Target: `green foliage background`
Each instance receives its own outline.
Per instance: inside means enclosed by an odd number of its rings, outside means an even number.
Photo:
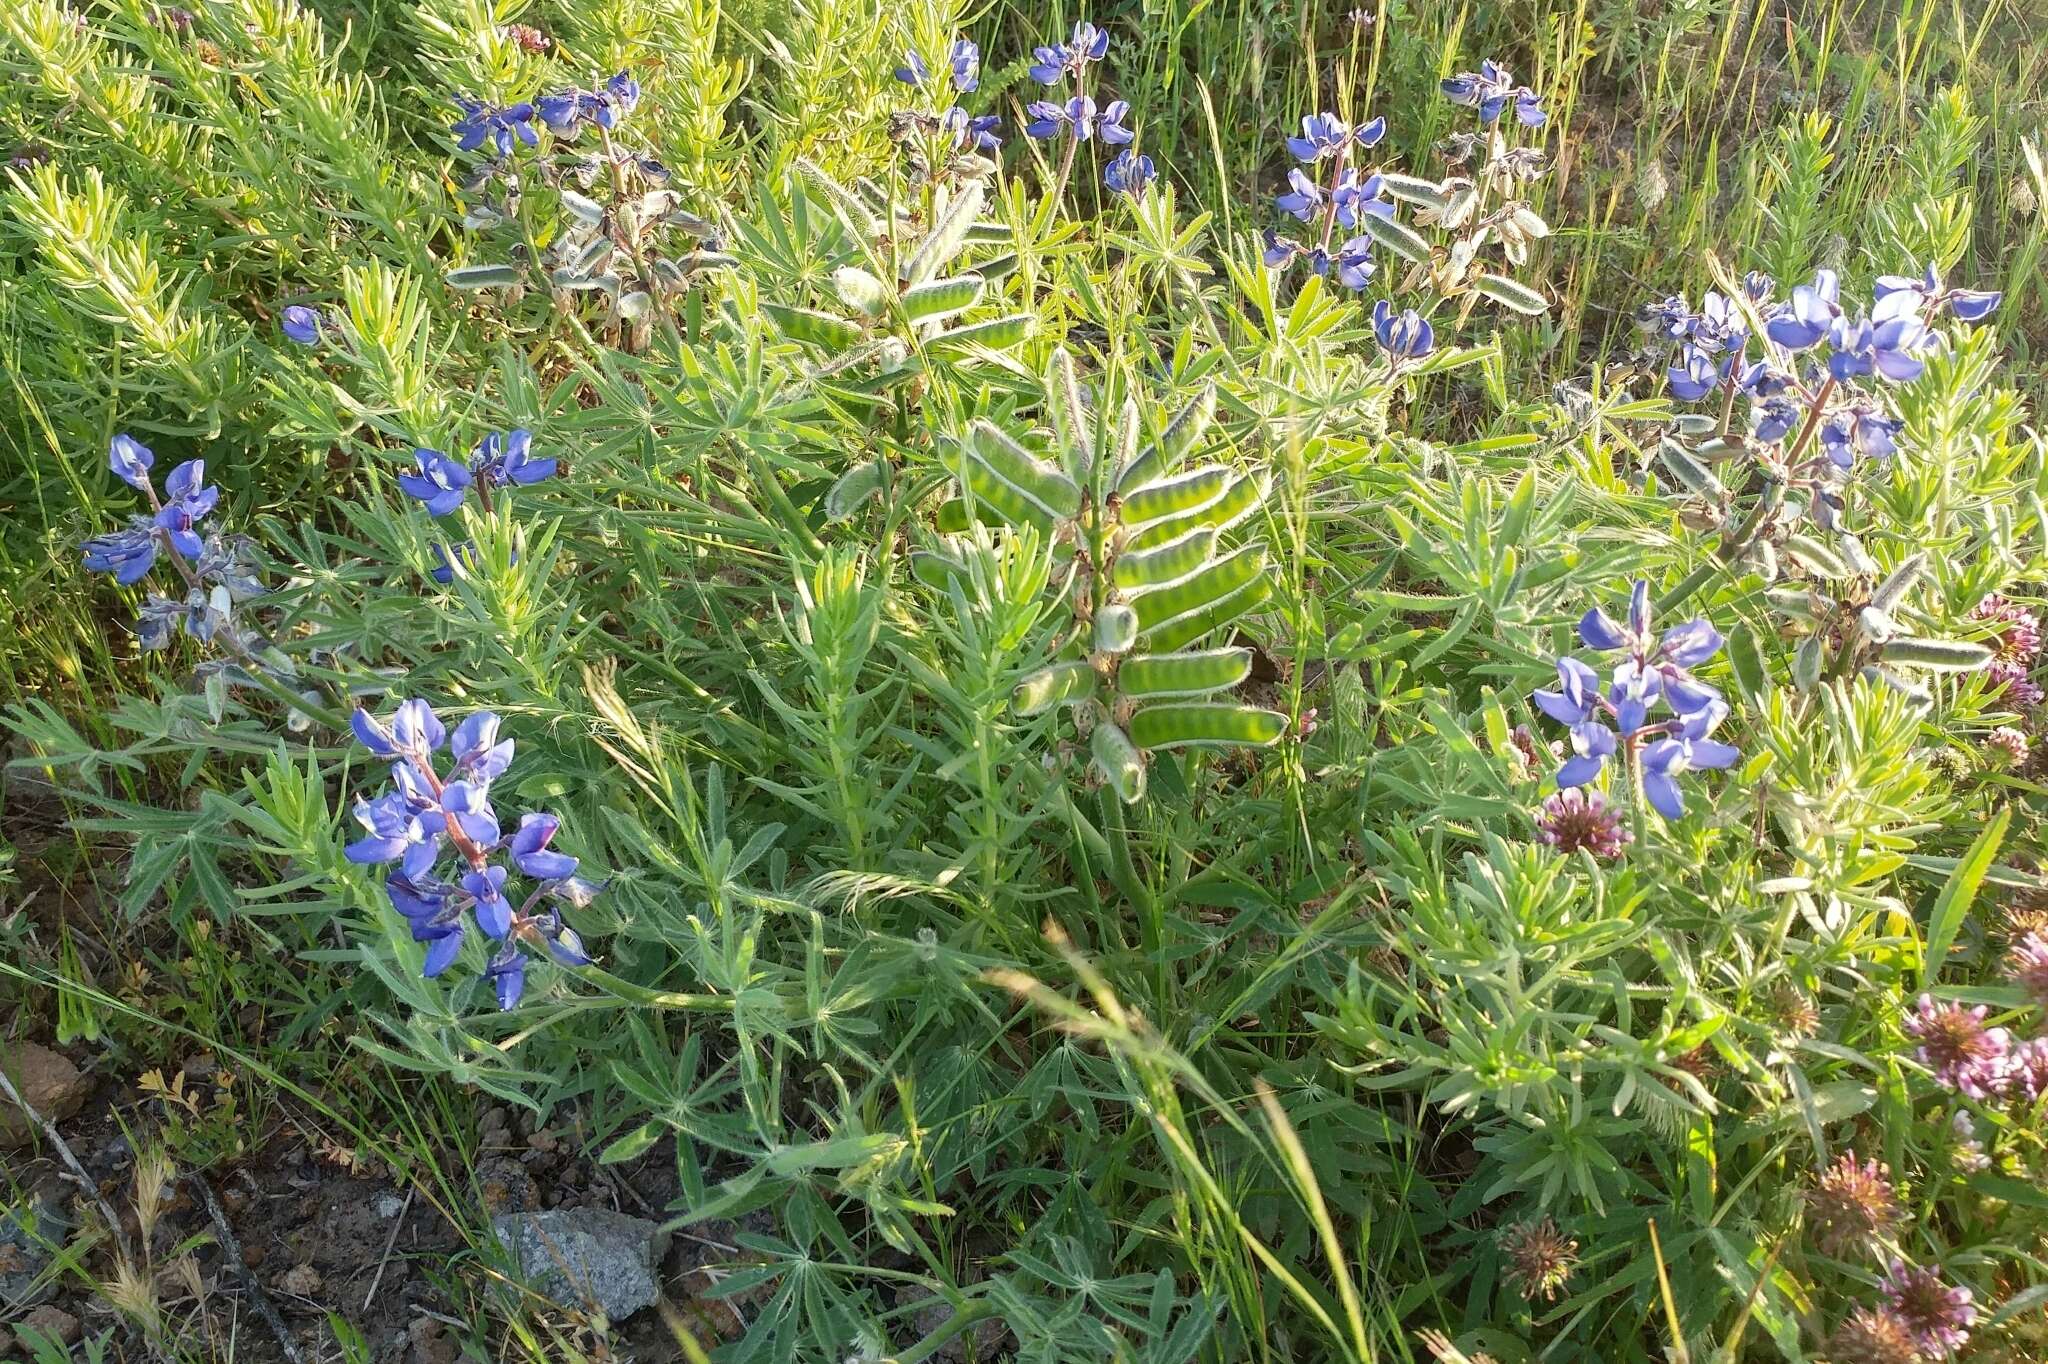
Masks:
[[[8,789],[31,884],[94,887],[102,915],[6,918],[0,960],[25,1011],[144,1066],[204,1041],[251,1068],[261,1104],[305,1097],[396,1170],[471,1221],[476,1103],[582,1104],[607,1160],[673,1159],[695,1220],[770,1213],[720,1292],[749,1295],[751,1331],[718,1347],[731,1359],[928,1358],[956,1337],[1032,1360],[1406,1359],[1429,1328],[1498,1359],[1811,1358],[1873,1274],[1808,1246],[1800,1219],[1811,1174],[1848,1147],[1884,1158],[1906,1186],[1901,1247],[1977,1287],[1984,1350],[2040,1358],[2039,1124],[2011,1118],[1995,1168],[1966,1173],[1898,1025],[1924,986],[2013,1011],[1995,905],[2032,890],[2039,784],[1984,765],[1976,739],[2012,717],[1976,677],[1942,681],[1931,713],[1867,683],[1800,691],[1756,579],[1725,574],[1694,603],[1750,645],[1717,679],[1742,700],[1745,763],[1643,856],[1607,870],[1533,843],[1540,784],[1510,740],[1578,614],[1645,576],[1668,588],[1708,559],[1648,467],[1635,306],[1713,284],[1711,259],[1793,280],[1829,265],[1857,284],[1929,259],[2006,301],[1910,398],[1911,454],[1876,480],[1871,552],[1885,568],[1934,550],[1914,611],[1958,634],[1979,597],[2041,581],[2043,453],[2026,411],[2043,386],[2043,51],[2022,8],[1885,0],[1447,3],[1114,5],[1085,15],[996,4],[959,15],[860,0],[327,3],[15,0],[0,11],[0,365],[0,686],[17,746]],[[917,582],[907,554],[949,472],[941,438],[975,415],[1044,426],[1041,374],[1062,344],[1152,438],[1210,384],[1222,394],[1206,457],[1274,479],[1255,534],[1272,554],[1273,596],[1245,627],[1290,738],[1270,751],[1156,761],[1148,800],[1128,807],[1080,778],[1087,758],[1053,717],[1018,718],[1011,690],[1055,649],[1046,548],[1030,536],[970,535],[951,588]],[[309,677],[359,689],[377,668],[450,711],[490,705],[519,737],[516,797],[563,814],[566,846],[614,880],[587,920],[603,972],[547,978],[520,1010],[492,1013],[472,969],[424,984],[403,924],[340,851],[349,798],[379,780],[334,732],[287,733],[264,699],[208,695],[187,652],[137,654],[120,592],[81,573],[75,545],[127,515],[101,459],[123,429],[174,461],[201,454],[272,564],[279,632]],[[853,247],[801,162],[846,181],[888,173],[898,53],[959,23],[986,55],[978,102],[1017,129],[1029,48],[1088,16],[1115,35],[1107,71],[1175,195],[1143,219],[1078,175],[1071,217],[1040,213],[1037,149],[1014,137],[986,214],[1018,258],[982,314],[1036,318],[1008,361],[934,352],[927,389],[883,399],[819,368],[773,310],[822,305]],[[1522,274],[1554,300],[1538,320],[1476,313],[1462,360],[1394,392],[1372,378],[1362,311],[1322,290],[1280,291],[1256,266],[1288,128],[1317,107],[1387,115],[1393,159],[1419,171],[1454,120],[1435,82],[1493,55],[1547,95],[1555,170],[1534,203],[1554,228]],[[689,346],[625,354],[578,318],[446,286],[448,269],[497,259],[468,232],[446,125],[453,90],[506,101],[628,67],[647,88],[635,125],[739,263],[693,296]],[[433,532],[392,483],[416,443],[452,449],[515,425],[569,465],[544,493],[471,523],[478,571],[433,588]],[[1579,1268],[1554,1301],[1514,1290],[1497,1232],[1546,1215],[1578,1242]],[[475,1339],[541,1359],[573,1348],[563,1319],[479,1287]],[[313,357],[278,335],[278,310],[303,301],[343,314],[353,344]],[[829,490],[870,459],[895,471],[878,498],[834,519]],[[1818,1011],[1811,1036],[1786,1028],[1788,1000]]]

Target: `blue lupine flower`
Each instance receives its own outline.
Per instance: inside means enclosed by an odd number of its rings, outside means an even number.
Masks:
[[[1671,394],[1682,401],[1693,401],[1701,398],[1720,385],[1732,368],[1735,356],[1729,356],[1718,362],[1710,352],[1696,345],[1688,344],[1681,349],[1678,361],[1667,370],[1667,379]]]
[[[1554,690],[1539,690],[1531,697],[1540,710],[1569,728],[1575,757],[1568,759],[1558,775],[1560,787],[1580,786],[1596,777],[1616,748],[1616,737],[1601,719],[1601,700],[1597,675],[1583,662],[1567,655],[1556,662],[1560,685]]]
[[[464,938],[464,927],[459,907],[454,901],[454,888],[429,876],[411,878],[400,872],[386,879],[387,894],[393,905],[408,921],[414,940],[428,944],[422,975],[430,978],[438,977],[458,958]]]
[[[558,471],[558,460],[554,458],[534,459],[531,453],[531,435],[526,429],[516,429],[505,435],[491,433],[485,436],[472,456],[470,470],[474,477],[492,486],[529,485],[553,476]]]
[[[1818,435],[1823,452],[1836,467],[1846,470],[1854,466],[1858,455],[1882,460],[1896,453],[1896,439],[1903,423],[1886,415],[1873,404],[1864,401],[1837,408],[1820,427]]]
[[[1302,136],[1287,136],[1286,144],[1291,154],[1304,163],[1313,163],[1352,146],[1368,149],[1378,144],[1384,137],[1386,130],[1385,118],[1377,117],[1355,129],[1335,113],[1324,112],[1305,116],[1302,121]]]
[[[1069,75],[1077,75],[1090,62],[1101,60],[1106,54],[1109,36],[1105,30],[1098,30],[1092,23],[1082,22],[1076,24],[1068,43],[1034,47],[1035,62],[1029,69],[1030,76],[1041,85],[1055,85]]]
[[[1809,349],[1827,337],[1841,311],[1839,304],[1839,279],[1835,271],[1819,270],[1813,283],[1796,286],[1790,298],[1766,320],[1766,333],[1773,342],[1795,352]]]
[[[185,605],[151,592],[137,615],[136,630],[139,647],[146,651],[160,650],[168,646],[171,636],[183,627],[187,618]]]
[[[1728,710],[1718,691],[1692,677],[1691,670],[1713,657],[1722,648],[1723,638],[1705,619],[1695,619],[1659,634],[1652,631],[1648,582],[1635,583],[1626,622],[1617,622],[1597,607],[1587,612],[1578,625],[1581,641],[1589,648],[1622,653],[1603,695],[1594,669],[1570,655],[1558,660],[1559,685],[1553,690],[1538,690],[1531,699],[1545,714],[1570,728],[1573,753],[1556,776],[1561,789],[1583,785],[1597,777],[1624,738],[1633,745],[1648,740],[1644,763],[1647,771],[1650,751],[1656,751],[1666,780],[1687,767],[1727,766],[1735,752],[1705,738]],[[1670,708],[1674,718],[1652,722],[1649,711],[1660,702]],[[1669,741],[1679,744],[1675,749],[1658,748]]]
[[[1032,121],[1025,126],[1027,135],[1037,138],[1052,138],[1064,131],[1080,141],[1086,141],[1095,135],[1099,123],[1105,142],[1129,142],[1132,134],[1113,122],[1129,110],[1125,101],[1114,101],[1106,114],[1098,115],[1096,104],[1090,96],[1078,95],[1063,103],[1036,101],[1026,107]]]
[[[526,960],[515,942],[508,938],[486,967],[486,978],[492,982],[499,1007],[503,1010],[515,1008],[524,993]]]
[[[1999,292],[1944,288],[1937,267],[1930,262],[1922,277],[1898,276],[1881,276],[1875,281],[1874,298],[1880,306],[1893,296],[1903,293],[1911,295],[1915,311],[1924,308],[1931,313],[1945,307],[1965,323],[1980,321],[1996,308],[2002,296]]]
[[[493,865],[463,873],[461,887],[474,898],[474,914],[479,928],[488,936],[498,941],[506,938],[512,927],[513,909],[502,893],[508,873],[504,867]]]
[[[615,128],[637,104],[641,94],[641,86],[629,73],[621,71],[609,79],[601,90],[573,89],[541,96],[533,106],[541,121],[559,136],[573,136],[586,124],[609,130]]]
[[[438,450],[420,448],[415,451],[418,473],[399,475],[397,482],[404,491],[423,502],[431,515],[444,516],[461,505],[471,484],[480,482],[486,489],[514,485],[530,485],[557,474],[560,462],[555,458],[533,459],[530,432],[520,428],[504,435],[489,433],[473,451],[466,466]]]
[[[1280,269],[1291,263],[1294,258],[1305,250],[1301,244],[1268,229],[1263,232],[1264,248],[1262,257],[1266,267]]]
[[[300,305],[292,305],[281,310],[280,329],[287,339],[304,346],[318,346],[322,338],[322,316],[316,309]]]
[[[1759,399],[1768,399],[1786,392],[1792,385],[1793,379],[1764,359],[1747,365],[1736,380],[1736,387],[1747,396]]]
[[[389,723],[380,721],[360,706],[351,714],[351,728],[356,738],[377,757],[389,759],[403,759],[426,765],[446,741],[446,727],[427,702],[418,698],[402,702]]]
[[[344,856],[353,863],[369,865],[400,861],[407,877],[426,874],[436,858],[446,823],[433,812],[418,809],[401,792],[391,791],[373,801],[358,801],[353,813],[366,835],[344,847]]]
[[[461,563],[465,570],[473,570],[477,562],[477,552],[473,541],[462,541],[452,545],[435,543],[432,547],[437,563],[429,572],[430,578],[438,584],[445,586],[453,582],[456,563]]]
[[[86,540],[82,546],[84,566],[90,571],[114,573],[116,583],[129,586],[147,575],[155,560],[159,542],[152,520],[140,516],[126,529]]]
[[[458,95],[455,100],[463,116],[451,127],[462,150],[475,150],[490,142],[498,159],[511,156],[516,142],[531,147],[538,145],[538,135],[533,125],[535,108],[532,103],[522,102],[496,109],[469,97]]]
[[[482,933],[502,944],[485,969],[501,1007],[511,1008],[523,994],[527,961],[520,944],[545,949],[554,960],[568,966],[588,965],[591,960],[556,908],[534,908],[544,899],[576,907],[588,905],[603,887],[575,876],[577,859],[548,849],[560,823],[552,814],[528,813],[510,838],[503,838],[487,792],[491,781],[509,770],[513,742],[499,741],[500,717],[486,710],[471,714],[450,735],[428,704],[416,699],[404,702],[387,723],[360,709],[350,719],[355,735],[374,755],[392,759],[393,788],[373,801],[358,802],[355,814],[367,833],[344,851],[358,863],[401,862],[401,870],[385,882],[393,905],[408,921],[415,940],[427,944],[423,973],[438,976],[459,956],[466,909]],[[520,907],[505,893],[511,870],[493,859],[501,852],[536,885]],[[435,877],[432,870],[445,845],[453,845],[465,865],[454,886]],[[435,772],[433,757],[446,741],[454,757],[445,785]]]
[[[165,533],[172,546],[187,559],[198,560],[205,544],[193,528],[216,507],[219,496],[217,487],[204,485],[204,460],[196,459],[181,463],[166,477],[165,490],[166,500],[154,518],[154,524]]]
[[[962,93],[975,91],[978,87],[978,70],[980,55],[977,45],[966,38],[954,41],[949,55],[950,79],[954,89]],[[894,73],[896,80],[917,88],[923,88],[929,79],[930,73],[926,64],[915,51],[906,51],[906,66],[897,68]]]
[[[1682,715],[1672,735],[1652,741],[1643,753],[1643,790],[1651,805],[1667,818],[1675,820],[1683,817],[1683,801],[1674,778],[1686,770],[1726,769],[1740,757],[1738,749],[1707,737],[1728,713],[1727,703],[1717,700]]]
[[[497,737],[501,721],[496,712],[480,711],[472,714],[457,726],[450,739],[450,749],[454,762],[454,773],[466,781],[474,783],[488,783],[509,769],[515,750],[514,741],[509,739],[500,742]]]
[[[1837,317],[1830,328],[1829,372],[1840,382],[1875,373],[1894,382],[1907,382],[1920,376],[1926,365],[1916,354],[1932,345],[1933,336],[1919,319],[1916,312],[1900,315],[1896,304],[1889,310],[1893,315],[1881,319]],[[1891,299],[1909,299],[1909,295],[1893,294]]]
[[[1123,125],[1131,110],[1127,101],[1119,99],[1111,102],[1102,112],[1099,118],[1096,131],[1104,142],[1111,145],[1122,145],[1130,143],[1135,135]]]
[[[447,783],[441,791],[440,803],[451,825],[480,850],[489,851],[500,842],[500,825],[489,798],[488,782],[457,780]]]
[[[1392,201],[1384,196],[1384,178],[1377,173],[1361,178],[1356,168],[1347,168],[1332,191],[1331,200],[1336,221],[1347,228],[1357,227],[1364,216],[1374,216],[1389,220],[1395,217],[1395,207]]]
[[[1434,348],[1433,328],[1430,323],[1412,308],[1396,314],[1387,300],[1376,301],[1372,313],[1372,323],[1378,343],[1392,357],[1398,359],[1419,359],[1429,354]]]
[[[940,129],[951,136],[956,148],[972,147],[977,150],[993,152],[1000,149],[1001,141],[994,131],[1000,127],[1000,118],[994,115],[973,116],[955,105],[940,118]]]
[[[1526,126],[1541,126],[1547,118],[1537,94],[1526,86],[1517,86],[1507,68],[1492,60],[1486,60],[1477,72],[1461,73],[1440,83],[1441,92],[1453,103],[1477,109],[1482,123],[1495,123],[1511,103],[1519,121]]]
[[[1324,201],[1321,187],[1299,168],[1293,168],[1287,173],[1291,191],[1276,197],[1276,206],[1281,212],[1289,214],[1304,222],[1308,222],[1322,210]]]
[[[419,471],[415,474],[400,474],[397,479],[399,486],[408,494],[422,501],[432,516],[446,515],[460,506],[473,479],[468,468],[437,449],[417,448],[414,452]]]
[[[566,878],[575,872],[579,864],[575,857],[549,850],[547,845],[559,828],[559,820],[551,814],[537,812],[523,815],[519,827],[506,844],[512,860],[522,873],[536,880],[543,881]]]
[[[1686,335],[1692,323],[1693,313],[1687,300],[1681,295],[1671,295],[1658,302],[1642,305],[1638,315],[1641,324],[1647,329],[1670,339],[1680,339]]]
[[[1784,440],[1801,418],[1803,410],[1788,397],[1773,396],[1758,404],[1752,411],[1755,418],[1754,437],[1765,444],[1775,444]]]
[[[1337,279],[1340,284],[1355,291],[1362,290],[1367,286],[1377,267],[1371,256],[1372,239],[1361,235],[1343,243],[1333,259]],[[1317,272],[1323,272],[1320,265]]]
[[[1751,302],[1760,305],[1769,301],[1775,291],[1776,281],[1769,273],[1753,270],[1745,273],[1742,281],[1745,294]]]
[[[1157,175],[1152,158],[1139,154],[1127,147],[1108,163],[1104,172],[1104,185],[1111,190],[1134,199],[1140,198]]]
[[[154,463],[153,451],[123,432],[113,437],[109,449],[109,465],[111,472],[138,491],[146,491],[151,485],[149,472]]]

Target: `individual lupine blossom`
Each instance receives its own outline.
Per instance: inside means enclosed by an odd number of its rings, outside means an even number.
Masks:
[[[2039,932],[2029,932],[2017,939],[2008,950],[2006,966],[2013,983],[2020,987],[2037,1009],[2048,1011],[2048,937]]]
[[[1391,220],[1395,215],[1395,205],[1384,194],[1384,179],[1378,174],[1362,176],[1356,168],[1346,168],[1333,187],[1327,192],[1298,167],[1289,171],[1289,191],[1276,197],[1276,207],[1306,223],[1323,214],[1327,205],[1338,225],[1353,229],[1368,215]]]
[[[1271,268],[1284,269],[1298,258],[1306,260],[1315,275],[1328,275],[1334,272],[1340,283],[1354,290],[1361,290],[1367,285],[1377,267],[1371,253],[1372,245],[1370,238],[1361,236],[1345,241],[1333,251],[1320,247],[1311,247],[1267,229],[1264,235],[1263,261]]]
[[[2030,677],[2042,644],[2040,619],[2034,612],[1996,593],[1981,600],[1970,614],[1970,620],[1993,627],[1988,640],[1994,655],[1983,672],[1988,684],[2017,708],[2024,709],[2040,704],[2044,696],[2041,687]]]
[[[1539,1296],[1550,1302],[1568,1281],[1577,1264],[1578,1242],[1562,1235],[1552,1219],[1547,1217],[1513,1225],[1498,1233],[1497,1244],[1506,1261],[1506,1275],[1513,1282],[1524,1299],[1532,1301]]]
[[[1988,754],[1994,761],[2006,766],[2018,767],[2026,762],[2030,749],[2028,736],[2021,730],[2008,726],[1999,726],[1985,736],[1984,744]]]
[[[1967,1007],[1955,1002],[1939,1002],[1924,993],[1904,1023],[1904,1032],[1919,1044],[1915,1055],[1939,1085],[1981,1102],[2001,1095],[2009,1083],[2012,1040],[2006,1028],[1985,1026],[1986,1006]]]
[[[1618,622],[1596,607],[1579,622],[1579,638],[1590,649],[1621,653],[1604,693],[1594,669],[1571,655],[1558,660],[1559,687],[1534,693],[1534,702],[1546,715],[1569,727],[1573,756],[1558,770],[1557,781],[1563,789],[1585,785],[1598,777],[1623,740],[1642,747],[1642,786],[1649,803],[1668,819],[1683,817],[1683,803],[1676,780],[1686,770],[1726,768],[1740,756],[1737,749],[1710,737],[1729,711],[1717,690],[1693,677],[1692,670],[1718,654],[1723,638],[1703,617],[1658,634],[1652,631],[1648,582],[1636,582],[1626,622]],[[1674,713],[1671,719],[1652,722],[1648,715],[1659,703]]]
[[[1116,99],[1098,111],[1095,101],[1087,95],[1077,95],[1062,103],[1035,101],[1026,108],[1031,120],[1024,128],[1028,136],[1042,139],[1056,137],[1064,133],[1081,142],[1097,136],[1108,145],[1120,145],[1130,143],[1135,135],[1122,124],[1131,109],[1126,101]]]
[[[1893,1258],[1880,1281],[1880,1288],[1891,1310],[1906,1327],[1920,1353],[1930,1359],[1949,1358],[1966,1343],[1977,1313],[1971,1288],[1945,1284],[1936,1268],[1907,1265],[1903,1260]]]
[[[613,130],[636,106],[641,94],[640,84],[627,72],[622,71],[612,76],[600,90],[577,89],[541,96],[533,106],[538,116],[557,136],[574,136],[585,126],[593,126],[605,131]]]
[[[516,145],[537,146],[539,138],[534,126],[535,108],[533,102],[520,102],[507,106],[493,107],[467,96],[457,95],[454,99],[462,115],[451,128],[462,151],[476,150],[489,144],[497,161],[511,156]]]
[[[1889,459],[1896,451],[1898,436],[1903,426],[1901,421],[1887,414],[1871,399],[1860,395],[1834,409],[1820,427],[1818,435],[1821,449],[1832,464],[1843,471],[1852,468],[1859,456],[1881,460]]]
[[[1000,117],[993,115],[971,115],[961,107],[955,105],[940,117],[939,130],[951,138],[956,150],[998,151],[1002,141],[995,131],[1001,126]]]
[[[1874,1159],[1859,1162],[1851,1150],[1825,1169],[1807,1194],[1808,1224],[1816,1243],[1828,1254],[1839,1255],[1846,1250],[1873,1255],[1900,1215],[1888,1167]]]
[[[1542,842],[1567,854],[1584,851],[1601,861],[1610,861],[1619,857],[1633,838],[1618,809],[1608,804],[1600,793],[1574,788],[1553,793],[1544,803],[1537,819],[1538,836]]]
[[[1376,117],[1355,128],[1335,113],[1323,112],[1303,117],[1301,137],[1289,136],[1285,139],[1290,154],[1303,163],[1312,164],[1355,148],[1370,149],[1383,140],[1387,127],[1384,117]]]
[[[416,448],[417,472],[397,476],[401,489],[424,503],[431,516],[445,516],[461,505],[473,484],[485,490],[512,485],[531,485],[554,475],[559,467],[556,458],[534,458],[531,453],[531,434],[522,428],[506,434],[490,433],[479,443],[466,464],[436,449]]]
[[[322,339],[323,317],[317,309],[301,305],[292,305],[283,309],[280,316],[280,330],[286,338],[298,344],[311,347],[319,345]]]
[[[978,72],[980,57],[978,46],[970,40],[958,39],[953,43],[948,56],[949,78],[953,89],[963,94],[978,90]],[[930,70],[920,55],[913,50],[905,53],[905,65],[896,69],[893,75],[900,82],[922,90],[930,79]]]
[[[1375,337],[1382,348],[1393,360],[1419,360],[1434,350],[1434,335],[1432,326],[1421,314],[1412,309],[1395,312],[1388,300],[1381,299],[1375,303],[1371,316]]]
[[[1136,200],[1141,197],[1156,177],[1157,173],[1152,158],[1127,147],[1108,163],[1104,172],[1104,184],[1109,190]]]
[[[392,905],[408,920],[414,940],[426,945],[423,975],[438,977],[459,957],[470,921],[493,944],[485,971],[501,1008],[514,1008],[524,992],[529,950],[540,950],[567,967],[591,964],[576,933],[564,922],[556,905],[587,906],[601,888],[577,876],[578,860],[548,847],[560,824],[551,813],[528,813],[510,833],[503,829],[491,801],[490,786],[510,768],[516,745],[499,737],[501,719],[491,711],[474,712],[450,734],[425,700],[404,701],[388,722],[358,708],[350,719],[356,737],[374,756],[391,761],[392,789],[374,800],[358,802],[354,815],[366,833],[344,849],[345,858],[360,865],[398,864],[385,883]],[[516,909],[505,890],[513,869],[535,885]],[[458,866],[452,881],[437,873],[446,852],[453,852]],[[446,747],[451,760],[445,774],[437,769],[437,756]]]
[[[1909,293],[1918,300],[1917,306],[1930,311],[1948,310],[1959,320],[1969,323],[1981,321],[1997,308],[2002,296],[2000,292],[1944,288],[1937,266],[1930,262],[1922,276],[1881,276],[1875,279],[1873,293],[1876,301],[1882,303],[1894,294]]]
[[[1087,22],[1077,22],[1067,43],[1038,46],[1034,48],[1035,61],[1029,69],[1030,76],[1041,85],[1056,85],[1070,76],[1078,77],[1087,65],[1105,57],[1109,42],[1109,34]]]
[[[1857,1307],[1839,1326],[1826,1345],[1823,1357],[1831,1364],[1923,1364],[1914,1334],[1903,1318],[1886,1306],[1873,1308]]]
[[[85,567],[91,571],[113,573],[118,584],[131,585],[148,574],[161,547],[167,545],[188,560],[199,561],[207,547],[197,528],[218,504],[218,488],[204,484],[205,462],[199,458],[178,464],[164,480],[164,499],[160,503],[149,473],[154,464],[154,452],[124,433],[114,437],[109,446],[109,468],[117,477],[148,496],[156,508],[152,515],[134,517],[126,529],[87,540],[82,547]]]
[[[1482,123],[1493,125],[1512,104],[1518,123],[1532,127],[1542,125],[1548,118],[1538,95],[1527,86],[1517,85],[1508,69],[1493,60],[1485,60],[1477,72],[1461,73],[1439,83],[1442,93],[1453,103],[1477,109]]]

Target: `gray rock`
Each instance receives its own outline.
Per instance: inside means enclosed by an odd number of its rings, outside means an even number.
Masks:
[[[499,1214],[492,1222],[494,1232],[533,1290],[565,1306],[599,1307],[614,1324],[655,1303],[659,1295],[655,1271],[668,1239],[655,1222],[604,1210],[581,1208]]]
[[[0,1208],[0,1315],[40,1304],[55,1295],[55,1281],[36,1286],[36,1277],[47,1267],[52,1256],[51,1246],[63,1246],[70,1230],[61,1193],[42,1191],[19,1205]]]

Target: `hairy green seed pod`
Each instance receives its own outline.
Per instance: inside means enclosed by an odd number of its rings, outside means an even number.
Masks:
[[[1133,655],[1124,659],[1117,672],[1118,691],[1130,696],[1144,698],[1198,697],[1238,686],[1249,675],[1253,658],[1251,650],[1240,646],[1182,653]]]
[[[1211,703],[1174,703],[1146,706],[1133,715],[1128,729],[1131,741],[1146,750],[1193,746],[1264,746],[1276,742],[1287,730],[1287,716],[1280,712],[1228,702]]]

